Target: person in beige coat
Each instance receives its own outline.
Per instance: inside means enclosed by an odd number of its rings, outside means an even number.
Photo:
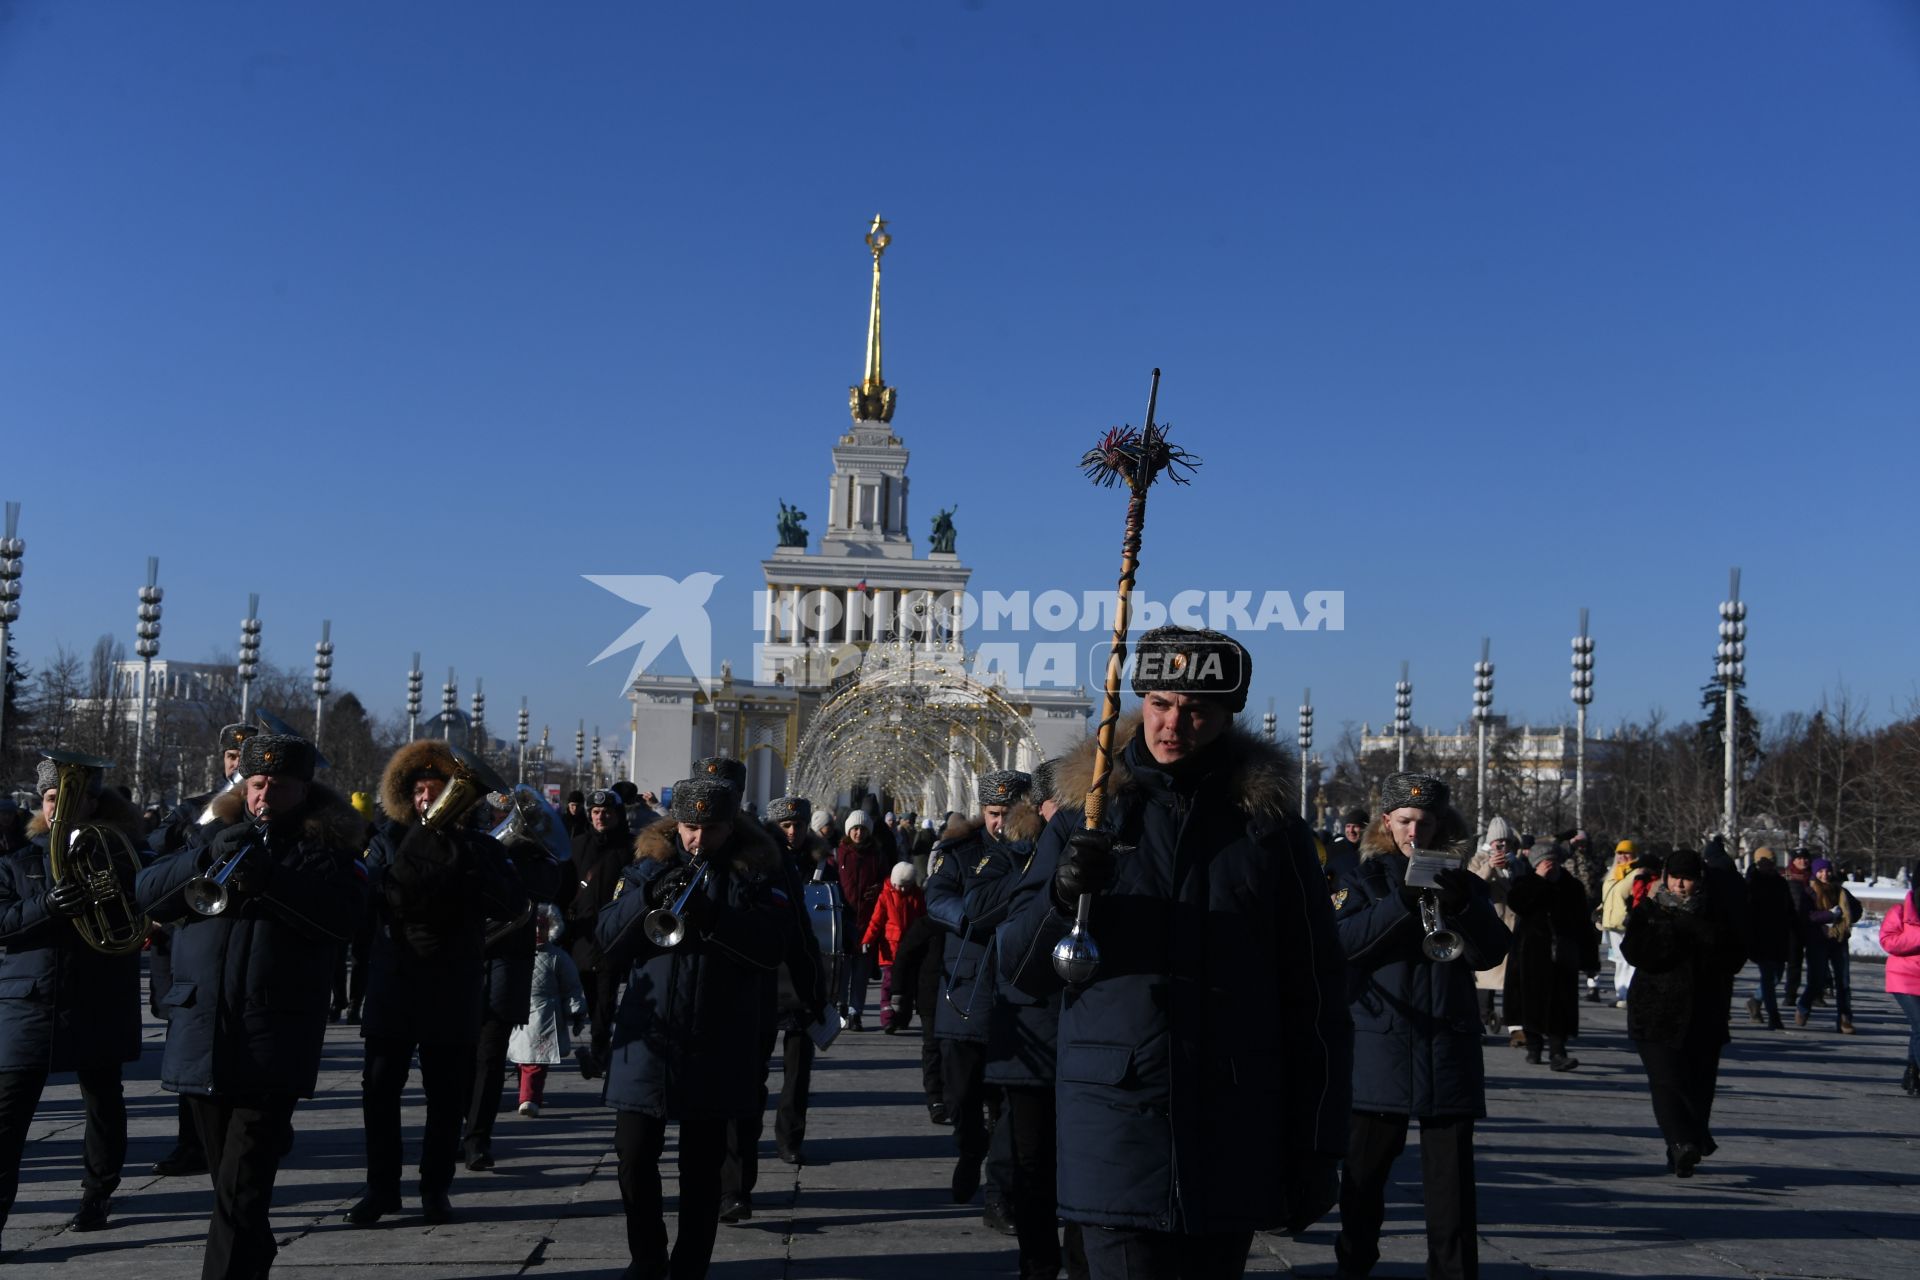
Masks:
[[[1488,882],[1494,907],[1502,922],[1510,929],[1515,921],[1506,901],[1512,873],[1512,859],[1517,843],[1510,826],[1503,817],[1495,816],[1489,823],[1482,848],[1469,860],[1468,869]],[[1506,963],[1504,959],[1499,965],[1474,973],[1481,1018],[1488,1031],[1497,1034],[1503,1029],[1494,1012],[1494,995],[1504,988]],[[1517,1035],[1520,1028],[1506,1028]]]

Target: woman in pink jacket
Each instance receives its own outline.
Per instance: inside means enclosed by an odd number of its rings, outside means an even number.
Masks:
[[[1880,933],[1881,944],[1888,957],[1886,967],[1886,987],[1910,1023],[1909,1055],[1903,1079],[1903,1090],[1910,1095],[1920,1096],[1920,911],[1916,911],[1915,895],[1911,889],[1883,918]],[[1920,863],[1916,863],[1908,878],[1910,886],[1920,883]]]

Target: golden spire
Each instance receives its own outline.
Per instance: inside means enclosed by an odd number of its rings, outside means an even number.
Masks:
[[[850,388],[850,407],[855,421],[890,422],[895,406],[895,391],[885,385],[882,371],[881,304],[881,259],[891,240],[884,218],[877,214],[865,239],[873,258],[872,290],[865,364],[861,384]]]

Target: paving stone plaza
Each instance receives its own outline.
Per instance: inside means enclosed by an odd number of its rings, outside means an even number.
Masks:
[[[1899,1280],[1920,1274],[1920,1103],[1898,1089],[1906,1025],[1880,987],[1878,966],[1856,966],[1856,1037],[1834,1035],[1824,1010],[1809,1028],[1769,1034],[1737,1011],[1715,1115],[1719,1152],[1686,1182],[1667,1175],[1642,1076],[1618,1009],[1584,1004],[1578,1071],[1554,1075],[1493,1038],[1487,1041],[1490,1116],[1477,1130],[1482,1271],[1489,1280],[1637,1276]],[[280,1171],[274,1220],[281,1246],[276,1272],[299,1280],[374,1275],[432,1278],[525,1276],[556,1280],[617,1276],[627,1260],[606,1112],[596,1083],[558,1072],[540,1117],[501,1116],[492,1173],[458,1173],[452,1195],[459,1221],[428,1229],[410,1197],[407,1212],[372,1230],[340,1221],[363,1184],[357,1028],[331,1028],[318,1097],[296,1112],[297,1144]],[[942,1280],[1017,1274],[1014,1240],[983,1228],[979,1208],[951,1204],[952,1130],[931,1126],[920,1095],[916,1035],[847,1034],[817,1062],[803,1168],[773,1159],[770,1116],[752,1221],[720,1230],[714,1280]],[[145,1056],[127,1073],[132,1146],[110,1229],[82,1236],[62,1230],[77,1202],[81,1115],[72,1076],[54,1077],[35,1123],[1,1263],[13,1275],[197,1277],[211,1193],[201,1178],[155,1178],[144,1171],[170,1146],[175,1103],[156,1086],[161,1027],[149,1023]],[[1424,1257],[1417,1156],[1410,1151],[1397,1168],[1378,1277],[1418,1277]],[[1332,1260],[1332,1224],[1298,1237],[1257,1236],[1251,1274],[1325,1270]],[[406,1118],[411,1151],[420,1124],[416,1074]]]

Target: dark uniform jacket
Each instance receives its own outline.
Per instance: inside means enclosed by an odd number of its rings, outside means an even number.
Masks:
[[[998,980],[997,944],[986,963],[986,976],[994,982],[994,998],[988,1014],[986,1078],[989,1083],[1017,1087],[1052,1087],[1060,1005],[1059,991],[1036,996]],[[1010,808],[999,840],[983,837],[984,858],[969,878],[964,901],[965,917],[978,934],[993,934],[1009,916],[1018,889],[1032,863],[1037,840],[1045,825],[1036,808],[1024,801]]]
[[[161,1000],[170,1024],[160,1076],[167,1090],[226,1099],[313,1095],[327,1023],[335,949],[349,937],[363,909],[364,871],[356,849],[365,824],[355,811],[329,789],[313,784],[302,808],[276,821],[265,842],[245,856],[265,859],[272,871],[260,892],[236,897],[222,914],[204,918],[186,908],[183,890],[204,868],[209,851],[202,841],[157,861],[139,876],[138,893],[142,906],[160,922],[175,922],[173,982]],[[202,828],[204,842],[245,817],[243,796],[236,790],[216,802],[219,821]]]
[[[29,822],[30,843],[0,858],[0,1062],[0,1071],[65,1071],[134,1061],[140,1054],[139,953],[116,957],[99,953],[85,943],[70,920],[49,911],[44,898],[53,885],[48,873],[46,823],[38,812]],[[118,827],[139,847],[137,814],[115,792],[102,792],[90,824]]]
[[[1354,1026],[1353,1110],[1423,1117],[1485,1115],[1484,1067],[1474,973],[1498,965],[1508,951],[1509,933],[1493,908],[1484,880],[1473,876],[1472,899],[1466,910],[1445,916],[1442,924],[1460,934],[1466,951],[1456,962],[1432,962],[1420,948],[1426,932],[1419,911],[1401,897],[1408,862],[1391,841],[1382,818],[1375,818],[1362,838],[1360,866],[1344,874],[1333,894],[1336,925],[1349,968],[1348,991]],[[1449,810],[1441,839],[1464,833],[1464,824]]]
[[[569,953],[578,971],[583,974],[599,971],[602,959],[595,928],[598,913],[611,899],[632,858],[635,837],[629,836],[623,826],[616,824],[605,832],[597,832],[588,824],[572,840],[571,874],[561,886],[558,902],[565,916]]]
[[[486,921],[487,941],[483,955],[483,979],[486,1014],[511,1026],[523,1025],[529,1017],[536,941],[533,905],[554,901],[564,876],[570,873],[570,864],[556,863],[543,848],[525,841],[503,848],[521,892],[521,912],[513,916]]]
[[[805,832],[799,850],[784,849],[785,837],[776,825],[762,824],[768,839],[781,851],[782,889],[788,896],[794,912],[793,931],[789,938],[786,954],[769,978],[773,1029],[803,1032],[823,1015],[829,998],[819,943],[808,917],[803,885],[820,869],[825,855],[824,842]]]
[[[1341,960],[1318,856],[1292,793],[1293,767],[1285,753],[1236,727],[1172,770],[1155,764],[1132,725],[1124,726],[1105,816],[1116,837],[1117,881],[1092,906],[1090,926],[1103,960],[1094,980],[1062,997],[1057,1058],[1058,1204],[1064,1219],[1118,1228],[1194,1232],[1248,1231],[1285,1220],[1289,1174],[1343,1154],[1348,1139],[1352,1036]],[[1048,888],[1066,839],[1085,823],[1077,809],[1061,809],[1040,838],[1023,897],[998,935],[1008,973],[1032,996],[1060,989],[1049,953],[1073,921]],[[1059,795],[1085,795],[1093,770],[1091,739],[1055,771]]]
[[[1633,1040],[1714,1046],[1728,1043],[1727,1017],[1734,978],[1746,961],[1741,926],[1725,903],[1715,903],[1710,885],[1696,889],[1696,909],[1688,910],[1669,899],[1663,885],[1652,889],[1639,907],[1630,912],[1621,945],[1623,953],[1635,968],[1628,1008],[1628,1033]]]
[[[374,926],[368,954],[369,972],[361,1028],[363,1038],[392,1038],[416,1043],[469,1043],[477,1040],[486,996],[483,971],[486,921],[516,919],[528,900],[500,844],[483,832],[462,829],[434,833],[416,823],[407,827],[390,820],[374,838],[367,859]]]
[[[635,857],[610,904],[599,913],[596,929],[609,973],[627,969],[627,986],[613,1026],[605,1099],[612,1108],[676,1120],[692,1116],[732,1118],[763,1106],[765,978],[788,954],[790,932],[797,925],[778,851],[757,824],[743,814],[727,844],[713,853],[712,869],[700,889],[710,915],[677,946],[663,950],[648,941],[642,927],[657,879],[690,860],[680,849],[672,822],[649,827],[635,842]]]
[[[979,819],[957,818],[950,822],[935,847],[929,866],[925,894],[928,916],[945,929],[941,969],[943,994],[932,1011],[935,1035],[939,1038],[986,1043],[998,982],[989,960],[994,940],[994,925],[1005,916],[1001,909],[992,924],[971,920],[965,907],[972,882],[992,862],[991,845]]]

